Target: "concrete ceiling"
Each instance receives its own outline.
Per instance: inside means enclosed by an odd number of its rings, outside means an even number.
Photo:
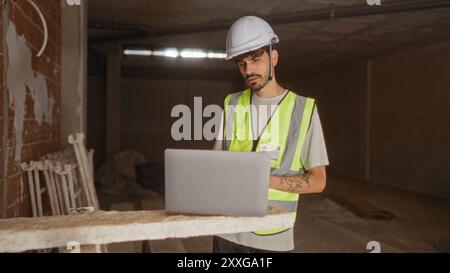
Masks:
[[[337,16],[340,11],[358,10],[369,11],[378,7],[367,5],[366,0],[267,0],[251,1],[229,0],[168,0],[164,1],[152,0],[89,0],[89,22],[107,25],[100,29],[91,28],[89,32],[90,40],[133,34],[129,29],[139,28],[162,34],[147,38],[137,38],[120,41],[124,45],[147,45],[155,47],[199,48],[224,50],[225,39],[228,25],[239,17],[247,15],[256,15],[267,19],[273,26],[281,41],[279,45],[282,66],[299,71],[315,71],[329,67],[374,57],[407,49],[450,39],[450,7],[442,8],[410,11],[406,12],[358,16],[337,17],[332,20],[330,16],[333,10]],[[422,4],[426,1],[408,1],[382,0],[382,8],[393,5]],[[209,31],[205,28],[217,25],[217,28]],[[293,15],[301,19],[290,19]],[[428,1],[429,2],[446,2],[450,1]],[[329,17],[322,18],[324,14]]]

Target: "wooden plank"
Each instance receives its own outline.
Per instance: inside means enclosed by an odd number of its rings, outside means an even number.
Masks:
[[[125,242],[109,244],[108,247],[108,253],[142,253],[143,249],[143,242],[141,241],[134,241],[132,242]],[[112,211],[135,211],[135,204],[126,202],[127,203],[112,203],[110,206],[109,210]]]
[[[168,238],[184,238],[222,234],[246,232],[257,230],[273,229],[281,227],[293,227],[293,219],[290,214],[271,208],[266,217],[241,217],[169,215],[164,210],[148,211],[130,211],[126,212],[108,211],[98,211],[87,214],[55,216],[36,218],[16,218],[0,220],[0,252],[21,252],[29,250],[59,247],[65,247],[68,241],[75,241],[83,245],[96,245],[123,242],[150,240],[160,240]]]

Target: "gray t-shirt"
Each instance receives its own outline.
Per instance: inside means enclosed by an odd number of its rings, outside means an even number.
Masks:
[[[319,115],[316,108],[313,113],[310,126],[305,138],[300,158],[302,164],[306,170],[316,167],[329,165],[329,162],[320,120]],[[288,231],[278,234],[270,236],[259,236],[249,232],[234,234],[226,234],[220,235],[220,237],[238,244],[250,247],[275,251],[290,251],[294,249],[293,229],[289,229]],[[256,113],[252,113],[252,123],[253,135],[257,138],[263,131],[270,117],[276,109],[276,107],[287,91],[281,95],[270,98],[265,98],[259,97],[255,94],[252,94],[252,103],[255,107]],[[216,150],[222,150],[223,138],[223,115],[222,121],[214,148]]]

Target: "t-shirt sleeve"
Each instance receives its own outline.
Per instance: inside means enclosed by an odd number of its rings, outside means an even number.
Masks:
[[[318,112],[316,107],[311,118],[311,123],[306,135],[305,138],[301,153],[301,160],[302,164],[306,170],[316,167],[321,166],[328,166],[329,162],[326,147],[322,128]]]

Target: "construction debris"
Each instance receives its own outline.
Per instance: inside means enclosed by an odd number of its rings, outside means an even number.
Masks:
[[[84,146],[84,134],[69,135],[69,142],[73,145],[72,149],[61,151],[43,156],[40,161],[32,161],[28,163],[22,163],[21,167],[24,172],[24,176],[28,182],[32,212],[33,217],[42,217],[45,215],[62,215],[67,214],[73,209],[80,207],[92,207],[99,209],[98,201],[94,185],[93,150],[87,151]],[[51,212],[48,213],[44,212],[44,207],[41,195],[47,191]],[[41,186],[41,178],[45,179],[45,188]]]
[[[94,207],[96,210],[99,209],[99,205],[94,184],[93,159],[93,151],[91,156],[88,151],[87,152],[84,143],[85,135],[81,133],[78,133],[74,135],[69,135],[68,142],[73,145],[74,150],[78,165],[79,171],[81,175],[83,183],[83,187],[85,187],[87,192],[87,196],[88,204]]]
[[[32,213],[33,217],[41,217],[43,216],[40,190],[40,182],[35,180],[35,174],[36,166],[35,162],[30,162],[30,164],[24,163],[21,164],[21,166],[22,170],[26,172],[28,182],[30,199],[32,208]]]
[[[124,151],[116,155],[101,166],[98,172],[98,180],[100,184],[100,191],[104,193],[115,195],[123,195],[134,194],[145,197],[156,197],[158,194],[152,191],[143,189],[142,186],[137,183],[136,166],[147,162],[146,158],[142,154],[132,151]]]

